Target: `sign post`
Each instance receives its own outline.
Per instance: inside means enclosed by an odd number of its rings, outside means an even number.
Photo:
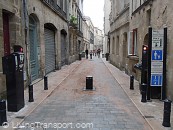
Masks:
[[[150,66],[148,72],[149,72],[148,75],[150,80],[149,81],[148,87],[153,86],[157,87],[161,87],[161,99],[163,100],[165,99],[165,95],[166,77],[166,61],[167,43],[167,31],[166,29],[162,30],[153,30],[151,29],[153,28],[149,29],[149,43],[151,51],[150,52],[149,57],[152,57],[148,60],[150,61],[148,65]],[[147,90],[150,91],[150,89]],[[149,93],[150,95],[150,92]]]
[[[162,95],[161,100],[165,100],[166,98],[166,67],[167,53],[167,27],[165,27],[164,30],[164,49],[163,62],[163,82],[162,91]]]
[[[164,31],[162,30],[153,30],[152,33],[152,40],[151,57],[151,80],[150,85],[153,86],[157,86],[161,87],[163,84],[163,52],[164,40],[163,42],[164,35]]]

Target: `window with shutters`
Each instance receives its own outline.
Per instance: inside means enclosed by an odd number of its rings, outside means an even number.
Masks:
[[[115,38],[113,36],[112,45],[112,54],[114,54],[115,42]]]
[[[129,32],[128,43],[128,55],[138,55],[137,50],[137,29],[132,29],[134,30]]]
[[[119,55],[119,36],[117,36],[116,49],[116,55]]]
[[[65,0],[63,0],[63,11],[66,12],[67,12],[67,1]]]

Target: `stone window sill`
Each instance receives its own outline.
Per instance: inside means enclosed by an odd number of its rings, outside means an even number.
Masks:
[[[136,55],[128,55],[127,58],[131,59],[129,60],[134,60],[138,61],[139,59],[140,58]]]

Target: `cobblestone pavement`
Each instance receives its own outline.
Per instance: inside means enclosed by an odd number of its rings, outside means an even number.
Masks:
[[[134,90],[130,90],[129,88],[131,87],[129,86],[130,80],[130,76],[126,75],[123,71],[121,71],[104,59],[103,60],[104,62],[107,67],[113,76],[114,76],[115,80],[119,83],[122,88],[126,93],[131,100],[135,105],[143,116],[147,121],[149,123],[153,130],[173,130],[173,126],[169,127],[166,127],[162,126],[163,118],[163,116],[164,102],[163,102],[158,99],[150,99],[153,101],[144,103],[141,102],[141,95],[139,89],[139,82],[135,80],[134,81]],[[170,121],[172,125],[173,123],[173,112],[171,112],[171,114]],[[173,105],[172,103],[171,111],[173,111]]]
[[[57,129],[60,130],[150,130],[151,128],[121,87],[109,71],[105,65],[101,58],[95,58],[92,60],[82,60],[82,62],[57,88],[50,94],[48,98],[43,101],[29,116],[27,116],[21,124],[20,129],[25,125],[29,125],[25,123],[30,123],[35,126],[32,128],[43,130],[40,125],[43,127],[50,127],[44,130],[57,130],[54,128],[61,127],[65,127]],[[86,78],[89,75],[93,76],[93,83],[96,90],[92,91],[83,91],[84,86],[85,88]],[[22,128],[25,130],[30,130],[30,128]],[[56,79],[54,82],[56,85]]]

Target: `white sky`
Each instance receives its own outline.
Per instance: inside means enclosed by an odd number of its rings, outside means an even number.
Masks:
[[[97,27],[102,30],[103,30],[103,23],[104,13],[103,9],[104,5],[104,0],[84,0],[83,7],[84,14],[85,16],[89,16],[91,18],[92,22],[93,23],[95,27]]]

